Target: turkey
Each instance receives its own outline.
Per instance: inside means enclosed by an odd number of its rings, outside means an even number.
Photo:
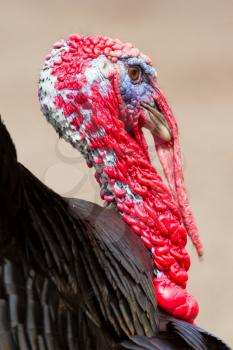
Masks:
[[[103,207],[83,200],[64,198],[47,187],[17,160],[16,150],[4,123],[0,121],[0,159],[1,163],[0,184],[0,244],[1,250],[0,349],[90,350],[125,349],[139,350],[174,349],[230,349],[226,344],[213,335],[195,326],[193,322],[198,312],[197,301],[186,290],[190,260],[185,248],[188,232],[200,256],[203,250],[187,199],[181,165],[177,126],[172,113],[156,81],[156,73],[149,59],[130,44],[103,37],[87,37],[72,34],[69,39],[56,43],[41,72],[39,86],[39,97],[42,111],[61,136],[68,141],[83,154],[89,166],[95,166],[95,176],[101,188],[100,194],[107,206]],[[150,162],[147,144],[142,131],[143,127],[149,128],[153,135],[156,149],[167,179],[169,190]]]

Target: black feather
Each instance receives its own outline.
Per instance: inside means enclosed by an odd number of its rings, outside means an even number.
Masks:
[[[197,328],[186,322],[184,322],[180,320],[170,321],[168,328],[170,331],[174,331],[176,333],[192,348],[196,350],[207,350],[207,345],[205,339],[201,333],[199,332]]]

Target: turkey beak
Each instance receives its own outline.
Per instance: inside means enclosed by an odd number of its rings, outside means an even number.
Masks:
[[[172,135],[171,131],[163,114],[156,107],[152,107],[152,106],[144,102],[141,102],[141,106],[146,110],[148,118],[146,118],[145,123],[145,127],[151,130],[152,133],[156,133],[158,137],[164,141],[169,142],[173,141],[172,140]]]

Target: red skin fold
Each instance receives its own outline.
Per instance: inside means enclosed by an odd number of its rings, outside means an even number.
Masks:
[[[195,298],[189,294],[186,290],[181,288],[177,285],[171,282],[167,276],[163,276],[160,278],[154,278],[154,284],[158,305],[170,314],[176,317],[183,319],[188,322],[192,323],[198,314],[199,310],[198,304]]]

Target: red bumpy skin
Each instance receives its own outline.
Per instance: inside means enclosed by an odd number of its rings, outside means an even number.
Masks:
[[[198,313],[198,304],[194,297],[187,292],[186,285],[188,278],[187,272],[190,266],[190,258],[185,249],[188,232],[200,256],[203,252],[197,229],[188,203],[181,164],[177,125],[174,116],[156,82],[154,84],[154,98],[157,105],[166,119],[172,133],[173,142],[163,142],[154,136],[155,145],[168,182],[170,191],[166,187],[161,178],[150,162],[146,143],[140,127],[136,125],[132,128],[131,133],[126,132],[123,120],[128,115],[119,90],[119,73],[118,60],[129,58],[141,58],[148,66],[152,64],[149,58],[141,53],[129,43],[124,44],[119,41],[99,36],[95,38],[78,35],[71,35],[69,40],[56,43],[52,55],[48,55],[40,83],[40,98],[43,112],[64,138],[70,142],[82,152],[87,159],[89,165],[96,167],[96,178],[101,187],[101,195],[104,200],[112,203],[119,211],[124,219],[141,238],[146,247],[151,251],[154,261],[156,276],[154,280],[154,286],[159,306],[171,314],[190,322],[194,320]],[[95,79],[90,79],[90,71],[93,67],[91,62],[98,57],[103,60],[107,59],[112,62],[113,69],[109,71],[108,81],[104,80],[105,88],[104,98],[100,86],[101,79],[96,74]],[[109,159],[113,162],[109,166]]]

